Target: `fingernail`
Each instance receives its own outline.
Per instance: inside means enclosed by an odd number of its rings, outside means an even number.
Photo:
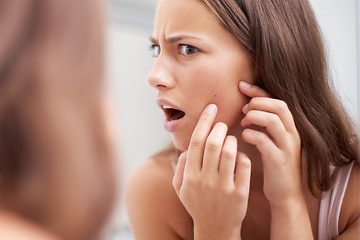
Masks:
[[[175,162],[171,162],[171,166],[174,172],[176,172],[177,164]]]
[[[241,121],[241,126],[243,126],[243,123],[245,119],[245,116]]]
[[[205,110],[207,113],[211,114],[215,112],[216,108],[217,108],[215,104],[211,104],[207,106]]]
[[[246,82],[242,81],[240,83],[243,87],[248,88],[250,88],[252,86]]]
[[[244,105],[243,110],[242,108],[243,113],[246,113],[248,108],[248,104]]]

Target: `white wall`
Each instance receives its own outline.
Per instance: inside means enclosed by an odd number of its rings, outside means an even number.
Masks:
[[[155,104],[156,92],[146,83],[146,77],[152,66],[153,60],[148,49],[149,43],[148,39],[151,33],[151,29],[131,27],[109,24],[108,33],[108,69],[109,91],[116,104],[118,121],[120,127],[117,145],[118,159],[121,163],[122,185],[133,170],[154,153],[170,142],[170,136],[162,129],[163,116],[161,111]],[[335,84],[349,112],[357,119],[358,113],[358,94],[356,43],[356,0],[311,0],[327,41]],[[123,185],[121,187],[121,195],[115,217],[115,225],[126,224],[127,219],[123,205]]]
[[[335,85],[345,105],[352,116],[356,119],[358,118],[358,95],[357,60],[357,28],[356,19],[357,0],[344,0],[340,1],[336,0],[310,0],[316,13],[320,25],[323,31],[329,52],[330,64],[333,74]]]

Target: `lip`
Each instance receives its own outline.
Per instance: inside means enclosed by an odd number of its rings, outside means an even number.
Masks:
[[[163,107],[163,106],[167,106],[172,108],[178,110],[185,112],[181,108],[174,104],[172,102],[162,98],[157,98],[156,101],[157,105],[163,110],[165,117],[165,119],[163,125],[164,129],[169,132],[173,132],[177,130],[183,121],[186,116],[186,113],[185,116],[179,119],[175,120],[170,120],[169,116],[166,113]]]

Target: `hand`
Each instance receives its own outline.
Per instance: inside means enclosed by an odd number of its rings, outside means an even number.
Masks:
[[[264,192],[272,207],[287,203],[295,199],[304,199],[301,169],[301,142],[300,137],[295,125],[293,117],[285,102],[283,101],[271,98],[267,92],[256,86],[241,82],[239,87],[242,93],[252,98],[248,104],[244,106],[243,111],[245,116],[241,123],[245,129],[242,136],[245,142],[255,145],[261,154],[264,172]],[[263,131],[256,130],[248,128],[253,125],[263,127]]]
[[[202,114],[192,136],[188,151],[181,153],[173,180],[173,184],[177,194],[194,221],[194,227],[195,239],[240,239],[240,235],[241,225],[246,213],[249,193],[250,177],[250,162],[246,155],[237,153],[237,141],[235,137],[231,136],[226,136],[227,132],[227,126],[223,123],[217,123],[211,131],[217,110],[215,105],[211,103]]]

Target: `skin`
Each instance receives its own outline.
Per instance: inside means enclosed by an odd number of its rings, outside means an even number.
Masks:
[[[291,113],[284,102],[273,98],[266,92],[255,85],[256,81],[250,59],[239,42],[220,23],[212,12],[198,1],[190,0],[177,1],[171,0],[161,0],[158,6],[152,38],[156,60],[154,67],[148,78],[150,85],[158,90],[158,98],[163,98],[173,103],[187,114],[176,131],[171,132],[175,146],[184,151],[179,158],[175,172],[171,165],[171,154],[161,154],[149,160],[134,173],[128,183],[126,197],[127,208],[132,229],[136,239],[285,239],[316,239],[319,210],[319,200],[312,196],[306,186],[306,182],[301,170],[306,159],[306,154],[302,154],[300,138]],[[355,239],[359,227],[359,190],[353,186],[359,179],[359,168],[355,166],[351,175],[340,216],[339,231],[342,235],[336,239]],[[193,55],[184,56],[183,43],[199,48]],[[185,38],[175,38],[180,41],[169,41],[173,36],[189,36]]]

